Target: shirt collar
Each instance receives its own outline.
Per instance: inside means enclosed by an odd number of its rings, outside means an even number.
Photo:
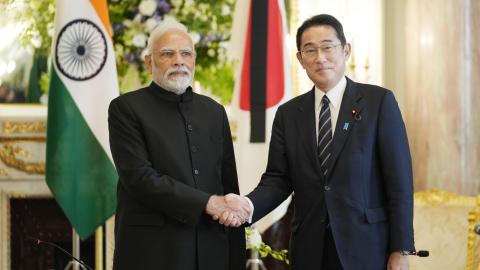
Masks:
[[[347,83],[345,76],[343,76],[341,80],[331,89],[326,93],[326,94],[317,87],[315,85],[315,96],[316,106],[321,106],[321,100],[325,94],[328,98],[333,108],[337,109],[340,107],[341,103],[342,97],[345,91]]]

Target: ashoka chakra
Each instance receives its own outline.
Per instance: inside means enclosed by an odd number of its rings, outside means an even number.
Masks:
[[[102,69],[105,63],[107,56],[107,45],[105,37],[99,27],[92,22],[84,19],[78,19],[70,22],[63,27],[58,36],[56,44],[56,53],[55,57],[57,66],[63,75],[73,80],[80,81],[90,79],[98,74]]]

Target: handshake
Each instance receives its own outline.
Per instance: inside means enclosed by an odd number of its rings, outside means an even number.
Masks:
[[[231,227],[238,227],[248,221],[252,212],[251,206],[246,198],[242,196],[235,194],[231,193],[224,196],[212,195],[209,199],[206,208],[206,212],[211,216],[213,220],[219,220],[219,223]]]

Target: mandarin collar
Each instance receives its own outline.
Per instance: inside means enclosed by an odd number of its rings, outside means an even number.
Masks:
[[[161,98],[168,101],[177,102],[188,102],[192,100],[193,96],[192,88],[190,85],[183,94],[179,95],[176,94],[170,91],[165,90],[154,82],[152,81],[149,87],[150,90],[155,94]]]

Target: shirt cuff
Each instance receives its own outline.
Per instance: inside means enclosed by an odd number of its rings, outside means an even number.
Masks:
[[[248,197],[244,196],[244,197],[247,201],[250,207],[251,211],[250,210],[250,215],[247,222],[250,224],[252,223],[252,221],[254,210],[254,206],[252,202]]]

